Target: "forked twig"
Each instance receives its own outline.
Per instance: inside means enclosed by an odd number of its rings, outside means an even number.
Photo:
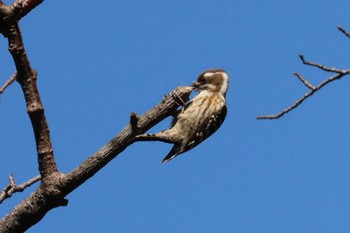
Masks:
[[[21,192],[28,187],[40,180],[41,180],[41,176],[39,175],[25,182],[20,185],[16,185],[14,178],[12,174],[10,174],[9,177],[9,183],[3,190],[0,194],[0,204],[6,199],[10,197],[15,193],[17,192]]]
[[[344,73],[344,70],[336,69],[338,68],[333,68],[322,65],[318,63],[307,61],[305,59],[303,55],[299,55],[300,59],[302,60],[303,64],[316,67],[322,70],[327,72],[340,73]]]
[[[311,84],[300,74],[295,72],[296,73],[293,73],[305,86],[312,90],[313,90],[316,88]]]
[[[257,119],[277,119],[299,106],[302,102],[311,96],[329,83],[342,78],[343,77],[349,74],[350,74],[350,69],[343,70],[336,68],[329,67],[318,63],[312,62],[305,60],[304,56],[303,55],[299,55],[300,58],[302,62],[306,65],[315,67],[322,70],[326,72],[335,73],[337,73],[335,75],[330,77],[315,87],[300,74],[298,73],[294,73],[294,74],[306,87],[310,89],[311,90],[293,104],[287,108],[276,114],[270,115],[265,115],[257,116]],[[350,38],[350,33],[344,30],[342,27],[338,26],[338,29],[343,33],[349,38]]]
[[[350,74],[350,70],[346,70],[348,71],[344,74],[338,74],[331,77],[324,81],[316,87],[312,88],[310,92],[306,93],[303,97],[299,99],[293,104],[289,107],[280,112],[280,113],[272,115],[266,115],[258,116],[257,119],[277,119],[281,117],[292,110],[299,106],[302,102],[326,85],[331,82],[333,81],[341,78],[347,74]]]

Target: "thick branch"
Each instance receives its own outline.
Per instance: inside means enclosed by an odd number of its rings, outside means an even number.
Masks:
[[[8,31],[8,27],[14,24],[36,7],[44,1],[42,0],[15,0],[11,5],[7,5],[2,2],[1,1],[0,8],[0,30],[2,34],[3,32],[6,37],[7,35],[6,29]]]
[[[16,0],[20,5],[21,3],[21,9],[18,20],[26,15],[32,10],[42,3],[45,0]]]
[[[59,190],[57,189],[57,185],[53,185],[44,187],[41,182],[41,184],[38,189],[18,205],[14,209],[11,213],[7,214],[0,222],[0,232],[5,233],[24,232],[37,223],[45,216],[48,211],[59,206],[67,205],[67,200],[61,197]],[[56,176],[52,177],[53,179],[51,180],[52,184],[59,184],[59,176],[56,172]],[[45,187],[49,187],[49,190]]]
[[[185,102],[187,102],[192,91],[192,87],[184,87],[182,86],[169,93],[160,103],[142,116],[138,116],[134,113],[131,117],[131,121],[119,134],[103,147],[79,166],[71,172],[65,177],[64,182],[67,182],[66,189],[67,194],[72,191],[96,173],[110,161],[114,158],[133,142],[132,140],[135,135],[144,133],[167,117],[173,114],[179,106],[178,102],[173,97],[174,95],[179,97]],[[135,123],[137,119],[137,125]]]
[[[37,190],[15,207],[13,211],[5,216],[0,222],[0,232],[24,232],[43,218],[48,211],[59,206],[65,206],[68,202],[64,197],[85,182],[133,142],[132,140],[137,134],[146,132],[150,128],[167,117],[175,112],[178,107],[178,103],[174,101],[173,96],[177,96],[185,102],[187,101],[192,90],[192,87],[180,87],[175,90],[170,95],[166,96],[160,104],[139,118],[135,113],[130,117],[130,124],[117,136],[79,166],[71,172],[66,175],[59,173],[55,161],[52,148],[49,130],[36,82],[37,76],[37,72],[32,69],[26,54],[17,21],[42,1],[38,0],[16,0],[12,5],[7,6],[0,1],[0,33],[7,37],[9,42],[9,50],[13,58],[16,68],[16,79],[22,88],[27,106],[27,110],[33,127],[37,149],[38,156],[39,170],[42,180],[41,184]],[[13,179],[10,180],[11,185],[5,189],[5,196],[9,194],[9,190],[20,189],[15,184]]]
[[[27,107],[27,111],[31,121],[34,132],[38,155],[39,171],[44,183],[46,177],[51,174],[57,172],[56,164],[54,158],[49,129],[44,112],[44,109],[40,97],[36,82],[37,76],[37,72],[32,69],[26,54],[23,43],[21,34],[17,23],[11,26],[8,34],[9,46],[9,50],[13,58],[17,71],[17,82],[21,85],[24,95]]]
[[[56,207],[66,205],[68,201],[63,198],[89,179],[119,154],[128,146],[133,143],[133,139],[135,135],[145,132],[158,123],[175,112],[179,106],[178,101],[173,98],[176,96],[185,102],[187,102],[192,91],[193,87],[179,87],[170,93],[156,106],[141,116],[137,116],[135,113],[131,115],[130,123],[115,137],[98,151],[90,157],[79,166],[66,175],[58,173],[52,174],[48,179],[51,183],[48,185],[42,185],[32,194],[28,198],[14,208],[12,212],[4,217],[0,222],[0,232],[23,232],[43,218],[47,212]],[[46,190],[49,186],[50,190]]]
[[[28,187],[40,180],[41,180],[41,176],[37,176],[27,181],[20,185],[16,185],[13,175],[10,175],[9,178],[10,183],[3,189],[2,193],[0,193],[0,204],[6,199],[10,197],[15,193],[17,192],[21,192]]]
[[[303,97],[299,99],[293,104],[287,108],[281,111],[280,113],[271,115],[266,115],[258,116],[257,119],[277,119],[299,106],[302,102],[311,96],[329,83],[342,78],[344,76],[350,74],[350,69],[346,70],[341,70],[336,68],[332,68],[313,62],[307,61],[305,60],[303,55],[299,56],[303,63],[304,64],[322,69],[324,71],[328,72],[337,73],[337,74],[329,78],[321,83],[316,87],[315,87],[308,82],[303,76],[298,73],[294,73],[294,74],[298,79],[302,81],[304,85],[308,87],[311,90],[303,96]]]

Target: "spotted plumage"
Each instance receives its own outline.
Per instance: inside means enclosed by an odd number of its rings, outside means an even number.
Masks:
[[[175,144],[168,154],[162,161],[164,163],[174,158],[178,155],[187,151],[193,148],[202,142],[214,133],[222,124],[227,114],[226,99],[226,91],[227,93],[229,79],[227,74],[224,70],[218,69],[211,69],[200,74],[197,80],[191,86],[200,93],[186,104],[178,114],[174,118],[170,129],[165,130],[155,134],[144,134],[136,136],[134,140],[143,141],[161,141]]]

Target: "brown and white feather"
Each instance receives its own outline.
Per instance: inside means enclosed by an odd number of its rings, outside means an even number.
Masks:
[[[163,163],[167,162],[178,155],[187,151],[195,147],[217,131],[222,124],[227,114],[226,98],[226,94],[228,87],[228,76],[226,72],[220,69],[212,69],[206,71],[199,75],[198,79],[192,85],[199,94],[193,98],[190,102],[188,102],[174,119],[170,129],[165,130],[155,134],[144,134],[136,136],[135,140],[144,141],[161,141],[174,144],[173,148],[163,160]]]

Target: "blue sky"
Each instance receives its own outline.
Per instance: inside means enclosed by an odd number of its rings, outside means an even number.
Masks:
[[[27,232],[210,232],[269,233],[350,232],[349,127],[347,102],[350,97],[348,77],[331,84],[302,104],[299,108],[277,121],[256,121],[256,115],[278,113],[308,91],[291,73],[298,71],[316,85],[330,75],[301,64],[297,54],[304,54],[306,59],[343,69],[348,69],[350,41],[335,28],[339,24],[350,31],[349,0],[329,1],[233,1],[227,0],[205,1],[107,1],[100,2],[88,0],[63,4],[59,1],[46,1],[21,21],[21,25],[27,52],[32,64],[39,71],[38,82],[50,127],[57,163],[62,172],[70,171],[112,138],[127,124],[130,112],[143,113],[160,101],[164,95],[178,86],[191,84],[203,70],[216,67],[225,69],[230,75],[230,86],[227,98],[229,112],[226,120],[218,132],[201,145],[166,164],[159,163],[172,146],[158,142],[144,142],[134,144],[81,187],[68,196],[69,205],[52,211],[38,224]],[[1,144],[0,189],[8,184],[8,174],[14,174],[16,181],[21,183],[38,174],[34,138],[19,85],[15,83],[0,97],[0,138]],[[1,84],[15,71],[7,50],[7,41],[1,40]],[[0,208],[1,217],[36,188],[33,187],[4,202]],[[167,120],[150,131],[155,132],[167,127],[171,121]]]

